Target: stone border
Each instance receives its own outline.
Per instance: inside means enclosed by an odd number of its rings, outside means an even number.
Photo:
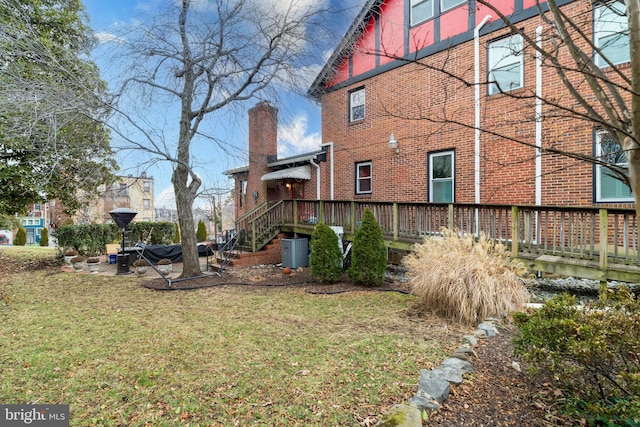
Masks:
[[[429,370],[421,369],[417,393],[404,403],[395,405],[380,419],[377,425],[381,427],[422,427],[423,413],[425,416],[440,409],[441,405],[449,396],[451,384],[458,386],[463,383],[463,375],[474,373],[473,367],[470,361],[472,357],[478,357],[473,349],[478,343],[478,339],[495,336],[498,332],[496,325],[500,320],[493,318],[489,318],[480,323],[472,335],[465,335],[462,339],[462,345],[456,350],[452,356],[446,359],[437,367]]]

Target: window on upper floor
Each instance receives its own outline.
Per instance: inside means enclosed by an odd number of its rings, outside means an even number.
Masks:
[[[352,122],[364,119],[365,117],[365,88],[360,88],[349,92],[349,121]]]
[[[489,43],[488,48],[489,86],[489,94],[495,94],[509,91],[523,87],[524,82],[523,69],[523,50],[524,46],[522,37],[519,35],[513,35]]]
[[[128,189],[128,185],[125,183],[120,183],[119,186],[119,190],[118,195],[123,197],[127,197],[129,194]]]
[[[410,17],[411,25],[413,26],[433,17],[434,15],[434,0],[410,0]]]
[[[150,199],[143,199],[143,209],[145,210],[149,210],[151,207]]]
[[[356,164],[356,194],[372,194],[372,162],[362,162]]]
[[[631,190],[628,185],[618,179],[611,169],[601,165],[596,165],[595,170],[596,202],[633,202],[633,196]],[[599,130],[595,132],[595,149],[596,157],[605,162],[622,168],[627,169],[628,165],[626,155],[616,140],[605,130]]]
[[[144,181],[143,184],[143,191],[146,192],[150,192],[151,186],[151,185],[150,181]]]
[[[449,9],[451,9],[459,5],[466,3],[466,1],[464,0],[441,0],[441,11],[445,11]]]
[[[626,6],[620,2],[612,2],[604,4],[600,4],[594,7],[594,43],[601,53],[595,55],[595,62],[600,67],[607,67],[609,64],[616,65],[630,61],[630,46],[627,17],[625,16],[626,10]]]
[[[248,180],[240,180],[239,183],[239,191],[240,189],[239,196],[239,206],[242,207],[246,202],[246,196]]]
[[[444,152],[438,152],[429,154],[429,202],[436,203],[454,203],[454,190],[455,162],[454,151],[446,151]]]

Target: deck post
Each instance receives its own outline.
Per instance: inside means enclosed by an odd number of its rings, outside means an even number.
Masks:
[[[454,206],[453,204],[449,204],[448,207],[448,216],[447,220],[448,224],[448,228],[452,231],[454,228]]]
[[[600,269],[605,270],[608,268],[608,209],[599,209],[599,236],[600,242],[599,261],[599,265]]]
[[[512,256],[517,257],[519,252],[519,210],[518,206],[512,206],[511,211],[512,209],[512,234],[511,238],[512,244]]]
[[[294,227],[297,227],[298,225],[298,210],[297,201],[295,200],[293,200],[293,221]]]
[[[257,241],[256,230],[256,221],[252,221],[251,223],[252,241],[252,252],[256,252]]]
[[[356,212],[355,201],[351,201],[351,207],[350,211],[351,221],[351,228],[350,233],[353,235],[355,235],[355,229],[356,227],[355,222],[356,217],[355,212]]]
[[[318,206],[319,211],[317,214],[318,222],[325,222],[324,219],[324,201],[320,200],[319,201],[319,208]]]
[[[393,239],[394,241],[398,241],[399,237],[399,207],[397,202],[394,202],[393,205]]]

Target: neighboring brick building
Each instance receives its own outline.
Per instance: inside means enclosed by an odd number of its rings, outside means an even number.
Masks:
[[[576,101],[562,84],[553,68],[536,62],[535,51],[518,36],[513,36],[494,12],[474,1],[446,0],[369,0],[309,90],[310,94],[322,103],[322,141],[332,144],[334,159],[333,189],[327,162],[321,165],[321,198],[345,200],[400,201],[564,205],[589,205],[600,203],[626,206],[634,201],[627,186],[607,174],[604,168],[560,155],[546,154],[537,157],[536,145],[589,155],[598,155],[602,146],[612,151],[607,135],[588,122],[555,115],[547,105],[543,107],[544,120],[536,123],[536,106],[533,99],[514,99],[487,82],[496,80],[504,92],[534,95],[538,89],[543,97],[555,96],[559,104],[570,105]],[[563,13],[590,27],[582,29],[618,64],[629,62],[628,39],[618,37],[612,46],[603,43],[613,35],[600,28],[616,20],[602,4],[561,0]],[[550,43],[543,35],[552,29],[539,16],[535,0],[501,0],[492,3],[535,40],[538,30],[542,33],[541,44]],[[474,31],[478,28],[479,56],[475,61]],[[560,61],[570,61],[566,50],[559,49]],[[483,132],[475,133],[476,113]],[[482,78],[474,85],[476,70]],[[611,68],[602,68],[605,73],[612,74]],[[586,90],[583,97],[594,99]]]
[[[154,208],[154,178],[148,176],[143,172],[140,177],[131,176],[117,176],[115,181],[108,187],[102,186],[98,189],[100,196],[90,201],[88,205],[77,213],[75,219],[75,223],[106,223],[112,221],[109,211],[118,208],[127,208],[132,209],[137,212],[135,221],[155,221]]]

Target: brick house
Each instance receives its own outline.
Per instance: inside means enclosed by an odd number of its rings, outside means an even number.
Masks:
[[[334,174],[328,169],[328,163],[321,163],[320,199],[415,202],[447,202],[492,204],[585,205],[632,206],[633,199],[627,186],[609,175],[606,168],[560,155],[538,153],[537,147],[551,147],[592,156],[616,154],[620,146],[612,148],[607,134],[587,121],[555,116],[547,107],[543,110],[544,120],[536,121],[537,107],[528,94],[555,95],[560,103],[574,102],[553,69],[536,60],[535,51],[510,31],[492,10],[474,1],[446,0],[368,0],[309,90],[309,94],[322,104],[322,138],[334,159]],[[565,13],[590,26],[584,29],[616,65],[629,63],[628,36],[617,37],[612,45],[605,44],[612,36],[610,25],[622,25],[607,7],[592,2],[558,1]],[[532,37],[551,30],[540,18],[535,0],[500,0],[491,3]],[[569,60],[568,53],[560,49],[561,60]],[[618,164],[627,162],[617,154]],[[523,94],[521,100],[508,95]],[[611,68],[603,67],[605,73],[612,73]],[[588,100],[594,97],[585,91]]]

